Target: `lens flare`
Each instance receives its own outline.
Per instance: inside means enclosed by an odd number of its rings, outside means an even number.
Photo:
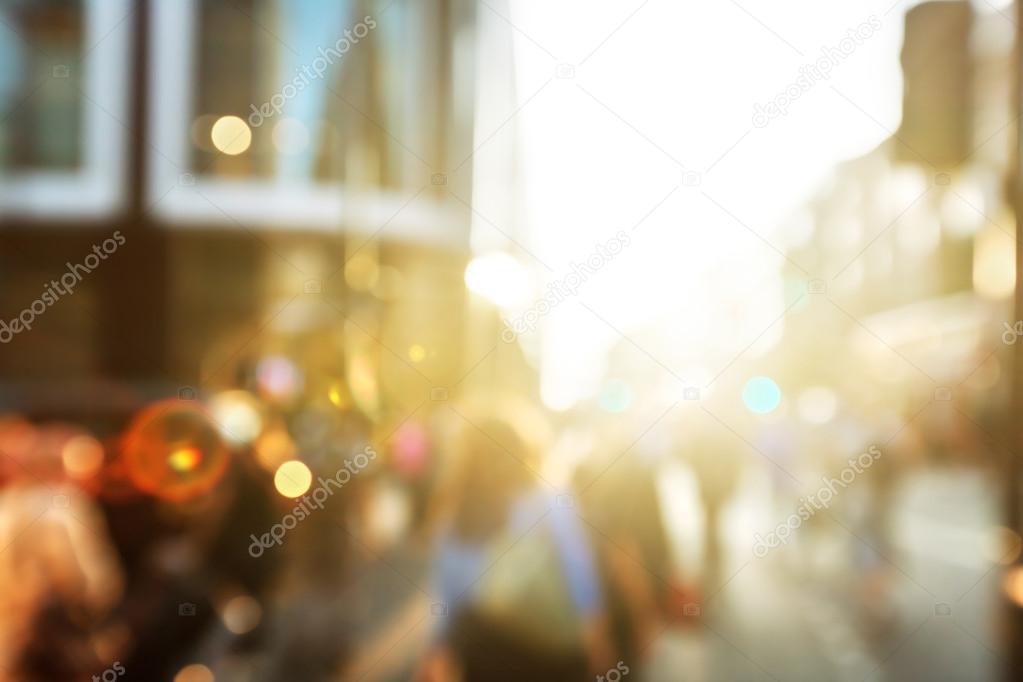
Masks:
[[[163,499],[178,501],[190,499],[214,488],[222,479],[229,464],[229,453],[209,416],[191,401],[171,400],[153,404],[142,411],[129,426],[123,442],[123,461],[129,478],[138,489]]]
[[[202,454],[198,449],[192,446],[185,446],[173,450],[168,457],[168,464],[174,470],[180,473],[184,473],[192,471],[198,466],[202,459]]]

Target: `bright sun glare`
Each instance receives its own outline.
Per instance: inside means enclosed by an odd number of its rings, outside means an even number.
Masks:
[[[865,154],[893,133],[900,121],[902,78],[898,64],[906,6],[891,8],[891,1],[861,3],[806,1],[761,5],[756,22],[733,3],[650,2],[594,52],[594,47],[622,18],[619,3],[578,2],[513,4],[516,100],[522,107],[506,135],[517,135],[522,144],[523,219],[528,239],[511,252],[534,276],[535,293],[567,272],[600,242],[621,229],[637,236],[632,245],[586,282],[577,299],[541,320],[538,356],[544,403],[561,410],[597,393],[608,353],[623,332],[643,336],[671,366],[684,367],[712,348],[739,348],[788,304],[779,274],[785,258],[773,247],[779,231],[840,161]],[[785,115],[760,128],[753,122],[754,107],[786,89],[854,27],[870,23],[869,35],[830,74],[796,99]],[[479,160],[477,202],[486,204],[488,187],[501,185],[487,174],[486,158]],[[782,336],[780,324],[759,344],[765,348]],[[478,263],[472,278],[480,283],[502,278],[482,274]],[[735,312],[752,301],[755,314]],[[592,19],[579,25],[580,12]]]

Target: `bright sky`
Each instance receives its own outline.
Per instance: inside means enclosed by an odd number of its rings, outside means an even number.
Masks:
[[[840,161],[869,152],[899,126],[902,80],[898,61],[907,2],[819,0],[714,0],[567,0],[555,3],[513,0],[507,18],[514,27],[516,134],[520,145],[525,205],[518,228],[524,248],[512,252],[534,275],[538,286],[527,299],[541,295],[543,282],[563,278],[601,242],[623,229],[633,237],[630,245],[584,285],[578,298],[593,310],[568,300],[543,317],[539,333],[519,338],[540,364],[544,399],[551,407],[566,407],[595,392],[602,378],[605,354],[621,337],[611,326],[659,347],[649,349],[680,374],[700,365],[709,348],[727,347],[736,352],[780,314],[785,305],[780,279],[783,256],[741,226],[736,218],[783,250],[777,231]],[[872,20],[871,35],[834,66],[829,80],[814,83],[781,115],[762,127],[753,126],[754,103],[766,103],[794,83],[829,48],[838,48],[848,31]],[[575,77],[558,78],[558,63],[572,65]],[[699,186],[684,186],[687,171],[700,179]],[[657,340],[647,341],[655,319]]]

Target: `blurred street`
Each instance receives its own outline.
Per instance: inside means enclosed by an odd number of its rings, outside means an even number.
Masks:
[[[996,678],[1002,664],[997,629],[999,602],[998,539],[989,533],[999,514],[987,492],[988,474],[967,469],[917,473],[903,483],[892,512],[898,532],[896,550],[885,557],[847,528],[853,523],[839,515],[764,560],[751,556],[748,545],[731,545],[725,576],[711,589],[697,616],[684,625],[663,624],[648,645],[650,658],[639,679],[655,682],[678,679],[680,673],[693,680],[886,680],[923,679],[957,681],[983,670],[981,678]],[[416,585],[429,585],[424,557],[395,556],[377,557],[364,552],[365,572],[352,588],[351,631],[373,633],[355,647],[368,653],[359,659],[363,668],[350,670],[359,680],[407,680],[422,652],[424,635],[440,616],[429,612],[429,601]],[[738,499],[728,524],[741,538],[772,510],[751,485]],[[670,536],[680,547],[685,544],[687,529],[674,527]],[[863,561],[877,576],[865,575]]]
[[[782,2],[671,0],[0,0],[0,682],[588,682],[762,680],[1023,680],[1023,203],[1023,0],[793,0]]]

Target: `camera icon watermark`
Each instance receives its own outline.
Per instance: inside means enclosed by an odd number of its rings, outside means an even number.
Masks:
[[[309,279],[304,282],[303,287],[304,294],[320,294],[322,291],[322,282],[318,279]]]
[[[431,185],[436,186],[447,186],[447,175],[443,173],[435,173],[431,176],[430,181]]]
[[[446,617],[448,614],[448,608],[447,604],[439,602],[435,602],[430,604],[430,615],[437,617]]]
[[[181,400],[197,400],[197,392],[195,388],[190,386],[181,386],[178,391],[178,398]]]
[[[700,388],[693,386],[690,387],[686,387],[683,392],[683,396],[684,400],[691,401],[696,401],[700,400]]]
[[[52,77],[60,79],[65,79],[69,78],[70,74],[70,69],[68,65],[64,64],[59,64],[52,67]]]
[[[826,294],[827,289],[827,285],[824,279],[815,278],[808,281],[807,289],[808,293],[812,294],[821,295]]]
[[[934,607],[934,612],[936,616],[941,617],[950,617],[952,614],[952,608],[950,604],[946,603],[937,603]]]
[[[439,402],[443,401],[447,401],[449,398],[449,393],[447,388],[443,387],[435,387],[431,389],[430,396],[431,401]]]
[[[934,180],[936,185],[941,186],[947,186],[951,184],[951,178],[950,174],[944,172],[936,173]]]
[[[178,609],[178,615],[185,617],[191,617],[197,615],[197,605],[193,603],[189,602],[184,602],[179,604]]]
[[[196,180],[194,175],[190,172],[180,173],[178,180],[180,186],[191,187],[195,185]]]
[[[683,607],[683,615],[687,617],[699,617],[701,614],[701,608],[699,604],[695,603],[686,603]]]
[[[702,182],[702,174],[697,171],[685,171],[682,176],[682,184],[687,187],[698,187]]]
[[[571,79],[575,78],[575,65],[563,63],[557,65],[555,69],[555,74],[558,79]]]
[[[558,508],[574,508],[574,499],[571,495],[565,494],[558,494],[555,499],[555,503]]]
[[[937,401],[947,402],[952,400],[952,392],[950,388],[946,387],[938,387],[935,391],[934,395],[934,399]]]
[[[69,508],[70,504],[70,500],[68,496],[63,494],[58,494],[53,496],[52,501],[55,508],[61,509],[65,509]]]

